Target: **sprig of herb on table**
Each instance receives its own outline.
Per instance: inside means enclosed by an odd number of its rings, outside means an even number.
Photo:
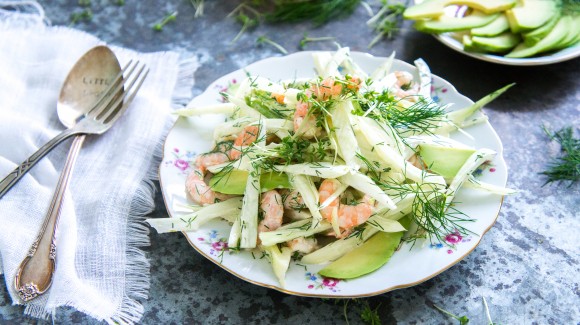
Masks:
[[[257,44],[268,44],[272,46],[278,50],[280,52],[285,55],[289,53],[288,52],[283,46],[267,37],[267,36],[264,35],[259,37],[258,38],[256,41]]]
[[[236,42],[247,30],[253,28],[259,24],[260,18],[262,14],[251,6],[245,3],[240,3],[233,11],[228,14],[227,18],[234,17],[235,20],[242,24],[242,27],[238,33],[232,41],[232,43]]]
[[[399,31],[402,23],[402,15],[408,5],[408,1],[404,4],[400,2],[392,2],[389,0],[381,0],[382,6],[380,10],[371,18],[367,21],[367,25],[372,28],[378,35],[369,43],[368,48],[372,48],[379,41],[384,38],[390,39]]]
[[[464,315],[462,316],[458,316],[438,306],[434,304],[433,303],[433,307],[450,317],[454,318],[454,319],[458,320],[460,325],[465,325],[469,323],[469,319],[468,317]]]
[[[580,139],[574,137],[574,131],[571,126],[563,128],[556,132],[551,132],[545,126],[543,129],[550,139],[560,144],[563,155],[552,160],[547,169],[540,173],[547,177],[547,181],[544,185],[554,182],[562,183],[563,182],[569,182],[569,187],[580,180]]]
[[[204,10],[204,4],[205,0],[190,0],[191,3],[195,10],[194,17],[195,18],[197,18],[203,16]]]
[[[331,36],[317,37],[308,37],[308,35],[309,34],[305,33],[302,39],[299,44],[299,48],[302,50],[304,50],[307,44],[311,42],[329,41],[333,41],[337,38]]]
[[[70,16],[70,24],[73,25],[79,22],[83,21],[87,22],[92,20],[93,16],[93,12],[90,8],[86,8],[79,12],[73,12]]]
[[[156,31],[162,31],[165,25],[175,20],[177,16],[178,12],[176,10],[175,12],[168,14],[161,20],[162,21],[153,25],[153,30]]]
[[[243,2],[232,11],[227,17],[233,17],[243,25],[238,35],[234,38],[234,42],[247,30],[258,25],[263,21],[270,23],[291,23],[307,21],[311,22],[316,26],[322,25],[333,19],[337,19],[345,17],[351,14],[357,8],[361,1],[359,0],[304,0],[300,1],[290,0],[250,0]]]
[[[78,6],[84,9],[80,11],[73,12],[70,16],[70,26],[83,21],[86,22],[93,20],[93,12],[91,8],[90,8],[92,4],[91,0],[78,0]],[[123,0],[117,0],[113,3],[118,6],[123,6],[126,2]]]

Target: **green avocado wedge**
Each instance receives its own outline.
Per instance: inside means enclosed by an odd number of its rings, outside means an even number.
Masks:
[[[418,31],[430,33],[441,33],[465,30],[483,26],[488,24],[497,18],[501,14],[499,13],[487,15],[480,11],[474,11],[472,14],[464,17],[458,17],[442,16],[436,19],[430,20],[420,20],[415,22],[415,27]]]
[[[465,163],[466,161],[475,151],[474,149],[466,148],[459,148],[447,147],[430,144],[421,144],[419,147],[419,155],[429,170],[444,177],[447,181],[456,176],[457,173]]]
[[[350,279],[359,277],[372,272],[378,269],[389,261],[401,241],[404,232],[387,233],[379,231],[364,243],[335,261],[331,263],[317,273],[325,277],[340,279]],[[408,215],[398,221],[407,229],[410,227],[411,219]]]
[[[476,47],[492,53],[503,53],[507,52],[515,47],[520,43],[521,39],[520,34],[514,34],[510,32],[506,32],[499,35],[491,37],[487,37],[473,36],[472,39],[473,45]]]
[[[529,31],[540,27],[546,23],[556,15],[559,13],[558,6],[559,8],[559,1],[555,0],[527,0],[523,2],[523,6],[516,7],[505,12],[509,22],[511,30],[515,33]]]
[[[473,28],[469,33],[473,36],[487,37],[496,36],[510,29],[508,20],[504,13],[502,14],[494,20],[488,24],[477,28]]]
[[[245,190],[248,176],[248,172],[241,170],[232,170],[228,171],[222,171],[212,176],[209,182],[210,187],[215,191],[224,194],[243,195]],[[284,173],[267,172],[261,174],[260,179],[261,192],[263,192],[278,188],[290,188],[291,186],[288,176]]]
[[[486,14],[489,14],[510,9],[516,5],[516,0],[437,0],[432,0],[428,1],[424,1],[421,3],[410,7],[402,14],[405,19],[415,19],[438,18],[444,14],[445,7],[452,5],[464,5],[482,12]]]
[[[550,51],[558,47],[561,42],[565,39],[570,29],[572,22],[570,16],[565,16],[560,19],[556,25],[545,38],[544,38],[533,46],[527,46],[523,42],[505,56],[509,58],[523,58],[533,56],[537,54]]]
[[[560,12],[551,19],[543,25],[538,28],[522,34],[524,42],[527,46],[533,46],[547,35],[555,27],[561,16]]]

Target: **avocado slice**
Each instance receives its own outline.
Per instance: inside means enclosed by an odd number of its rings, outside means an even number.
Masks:
[[[553,0],[548,1],[544,0],[524,0],[523,6],[515,7],[506,11],[505,12],[509,22],[511,29],[513,33],[529,31],[538,28],[546,23],[559,12],[559,1]]]
[[[495,19],[500,15],[499,13],[487,15],[480,11],[474,11],[472,14],[464,17],[456,17],[442,16],[436,19],[430,20],[420,20],[415,23],[415,28],[421,32],[434,33],[440,33],[457,31],[474,28],[486,25]]]
[[[521,33],[524,39],[524,43],[528,46],[533,46],[547,35],[555,26],[559,20],[561,16],[559,12],[542,26],[526,33]]]
[[[449,180],[456,176],[457,173],[465,163],[468,158],[476,151],[470,148],[465,148],[447,147],[427,143],[419,145],[419,154],[422,160],[428,168],[429,170],[442,176],[447,180]]]
[[[209,182],[210,187],[215,191],[223,194],[242,195],[245,190],[248,176],[248,172],[241,170],[230,170],[220,172],[212,176]],[[279,188],[288,188],[292,187],[286,173],[267,172],[261,174],[260,180],[261,192]]]
[[[388,262],[394,253],[400,242],[404,232],[400,232],[388,233],[379,231],[364,243],[335,261],[331,263],[318,272],[322,276],[339,279],[352,279],[373,272]],[[407,216],[399,220],[402,225],[408,230],[411,222],[411,218]]]
[[[549,51],[555,49],[567,35],[572,23],[570,16],[565,16],[560,19],[556,25],[548,35],[533,46],[528,46],[524,43],[521,43],[509,53],[504,57],[513,58],[523,58],[533,56],[537,54]]]
[[[471,36],[467,35],[463,35],[462,41],[463,47],[465,51],[480,53],[485,53],[485,51],[484,50],[479,48],[475,45],[471,39]]]
[[[580,16],[570,16],[570,27],[566,36],[558,45],[554,47],[554,50],[558,50],[566,48],[575,44],[579,41],[580,37]]]
[[[476,36],[487,37],[496,36],[510,29],[508,20],[504,13],[502,14],[494,20],[488,24],[477,28],[473,28],[470,32],[471,36]]]
[[[437,18],[445,14],[444,13],[445,7],[452,5],[464,5],[487,14],[495,13],[509,9],[516,5],[516,0],[432,0],[430,1],[426,1],[408,8],[404,11],[403,16],[406,19],[414,19],[412,20],[423,19]]]
[[[508,51],[512,49],[517,46],[521,42],[521,38],[519,34],[514,34],[510,32],[506,32],[497,36],[491,37],[487,37],[473,36],[472,41],[475,46],[489,52],[496,53],[503,53]]]

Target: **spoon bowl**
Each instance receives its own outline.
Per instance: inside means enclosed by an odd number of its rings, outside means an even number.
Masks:
[[[115,77],[121,70],[120,65],[114,53],[107,46],[97,46],[90,50],[81,57],[73,67],[66,78],[61,89],[57,105],[57,112],[59,119],[66,127],[70,128],[74,126],[78,120],[91,109],[93,105],[107,88]]]

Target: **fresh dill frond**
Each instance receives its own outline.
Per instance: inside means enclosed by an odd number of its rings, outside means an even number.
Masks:
[[[563,153],[560,157],[554,158],[549,164],[546,170],[540,173],[548,177],[544,185],[554,182],[562,183],[563,182],[569,182],[569,187],[580,180],[580,139],[574,137],[574,131],[571,126],[563,128],[556,132],[550,132],[544,125],[543,129],[544,131],[552,141],[556,141],[561,146],[561,150]]]
[[[367,25],[372,28],[378,35],[369,43],[368,48],[371,48],[383,38],[391,39],[400,29],[403,19],[402,15],[408,5],[398,2],[391,3],[389,0],[382,0],[382,7],[372,18],[367,21]]]
[[[379,325],[381,324],[381,320],[378,311],[380,304],[374,309],[372,309],[368,301],[365,300],[363,304],[363,309],[360,316],[362,321],[366,324],[371,325]]]
[[[567,15],[573,16],[580,15],[580,1],[578,0],[563,0],[561,3],[561,10],[562,14]]]
[[[367,116],[376,120],[381,123],[388,123],[401,135],[405,134],[430,133],[439,126],[439,122],[444,121],[446,113],[445,108],[433,101],[418,96],[418,101],[409,107],[402,107],[400,101],[393,96],[387,89],[379,94],[375,92],[369,92],[363,95],[359,100],[359,105],[356,105],[353,114],[361,116]]]
[[[361,1],[359,0],[304,0],[300,1],[292,0],[272,0],[268,1],[261,1],[263,4],[269,2],[274,4],[273,10],[265,14],[265,21],[272,23],[288,23],[306,21],[311,21],[316,26],[322,25],[332,20],[346,17],[353,13]]]
[[[446,195],[436,189],[436,184],[424,184],[416,187],[415,197],[412,206],[413,213],[412,214],[414,222],[418,225],[419,229],[429,235],[429,241],[435,239],[440,243],[445,243],[445,236],[451,233],[467,234],[472,232],[465,228],[462,224],[466,222],[471,222],[475,219],[470,219],[462,212],[458,210],[452,205],[446,204]]]

